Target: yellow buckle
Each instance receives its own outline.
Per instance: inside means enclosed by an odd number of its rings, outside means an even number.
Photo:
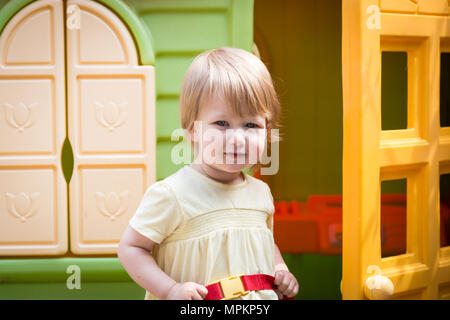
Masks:
[[[236,275],[238,276],[233,276],[219,280],[219,282],[224,298],[220,300],[227,300],[246,295],[250,292],[249,291],[245,291],[244,286],[242,282],[241,275]]]

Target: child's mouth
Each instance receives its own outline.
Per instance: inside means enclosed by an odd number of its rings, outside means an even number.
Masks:
[[[245,153],[241,154],[243,153],[225,153],[226,156],[237,158],[240,157],[247,155]]]

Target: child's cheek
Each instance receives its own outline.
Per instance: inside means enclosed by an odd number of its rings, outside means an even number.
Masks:
[[[203,157],[204,161],[210,164],[223,163],[223,153],[225,152],[224,143],[224,138],[222,132],[219,130],[213,129],[209,129],[203,133],[202,147]]]
[[[265,145],[266,141],[266,130],[264,129],[254,129],[250,131],[249,130],[248,138],[248,142],[249,158],[252,159],[257,159],[258,162],[262,161],[261,160]]]

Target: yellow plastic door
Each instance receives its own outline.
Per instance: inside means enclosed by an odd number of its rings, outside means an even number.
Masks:
[[[70,184],[70,221],[71,251],[77,254],[110,254],[115,253],[122,234],[139,203],[147,187],[156,180],[155,135],[155,107],[154,68],[150,66],[138,66],[138,57],[133,40],[127,28],[117,16],[105,7],[93,1],[79,0],[67,0],[68,23],[66,29],[67,45],[68,133],[74,156],[74,169]]]
[[[343,299],[354,299],[377,298],[376,291],[393,284],[393,299],[442,299],[450,297],[450,247],[440,248],[439,229],[439,174],[450,172],[450,128],[440,128],[439,111],[440,53],[449,50],[450,29],[449,12],[449,1],[442,0],[344,0],[342,6],[342,46],[344,118],[343,185],[343,276],[341,286]],[[381,130],[381,55],[383,51],[407,51],[408,82],[407,129]],[[382,259],[380,232],[380,185],[382,180],[407,179],[407,198],[406,253]],[[383,281],[376,283],[368,279],[377,272]]]
[[[67,190],[61,166],[61,150],[66,135],[65,120],[64,47],[63,18],[63,2],[59,0],[41,0],[28,5],[10,20],[0,35],[0,255],[63,254],[67,249]]]

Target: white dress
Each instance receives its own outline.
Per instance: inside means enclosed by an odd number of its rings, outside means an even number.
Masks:
[[[268,184],[244,173],[245,181],[239,184],[231,185],[223,184],[206,176],[189,166],[186,166],[166,178],[153,184],[147,189],[135,214],[130,222],[130,226],[139,233],[157,243],[152,253],[160,268],[177,282],[192,281],[206,286],[223,278],[240,274],[268,274],[274,276],[274,256],[273,219],[274,208],[272,196]],[[274,290],[258,290],[236,299],[257,300],[262,299],[279,300]],[[148,291],[145,299],[158,299]]]

